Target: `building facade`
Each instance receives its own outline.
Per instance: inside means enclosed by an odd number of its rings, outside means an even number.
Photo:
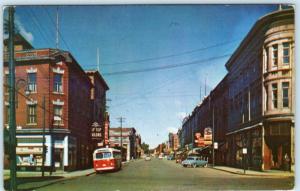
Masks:
[[[91,112],[93,122],[92,125],[91,130],[92,144],[93,150],[100,147],[104,147],[105,145],[105,131],[107,131],[106,127],[105,126],[107,121],[106,102],[106,93],[109,89],[108,85],[107,84],[101,75],[97,70],[89,70],[84,72],[86,72],[86,73],[89,77],[93,86],[90,91],[91,91],[91,102],[92,114]]]
[[[278,169],[283,169],[286,158],[290,159],[289,167],[292,171],[294,167],[294,124],[295,102],[295,73],[294,50],[295,29],[294,26],[294,10],[289,8],[284,10],[279,10],[269,14],[259,19],[231,57],[225,65],[228,71],[227,75],[223,79],[202,101],[183,122],[182,127],[178,132],[181,142],[181,146],[190,149],[195,147],[195,132],[205,137],[205,128],[212,128],[213,139],[212,142],[218,142],[218,147],[214,150],[216,164],[227,165],[237,167],[243,167],[245,161],[247,168],[259,170]],[[243,149],[248,153],[243,154]]]
[[[109,131],[109,139],[110,147],[118,148],[123,150],[123,160],[129,161],[131,159],[136,159],[137,155],[136,135],[136,131],[135,128],[110,128]],[[122,137],[121,135],[122,133]]]
[[[92,152],[90,132],[93,120],[91,102],[91,90],[94,86],[89,78],[72,55],[68,52],[56,49],[33,49],[25,39],[17,36],[15,42],[16,106],[16,122],[17,128],[16,132],[17,142],[17,165],[19,169],[24,170],[33,169],[37,170],[41,168],[42,164],[42,157],[43,149],[45,149],[45,169],[51,171],[58,169],[67,171],[71,170],[87,168],[92,165]],[[4,52],[4,118],[4,128],[8,130],[9,107],[8,96],[9,85],[8,80],[9,75],[7,57],[7,52]],[[43,148],[43,127],[45,130],[45,148]],[[25,96],[25,89],[29,90],[30,94]]]
[[[242,148],[247,148],[246,162],[249,168],[266,170],[269,169],[283,169],[284,157],[286,154],[291,160],[291,167],[294,163],[294,117],[295,93],[294,89],[295,85],[294,56],[294,12],[291,8],[287,10],[279,10],[264,17],[257,21],[254,26],[230,59],[225,65],[228,71],[229,91],[229,111],[228,130],[226,139],[228,143],[228,165],[241,167],[243,157]]]

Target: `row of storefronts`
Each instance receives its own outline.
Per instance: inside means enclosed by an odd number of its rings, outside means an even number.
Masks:
[[[199,148],[209,148],[209,160],[212,160],[212,152],[214,152],[215,165],[225,165],[242,168],[246,165],[247,169],[262,170],[276,169],[285,170],[294,170],[294,141],[295,83],[294,42],[295,37],[294,20],[294,10],[290,7],[287,9],[281,9],[265,16],[259,19],[241,43],[237,49],[225,65],[228,72],[221,82],[197,105],[191,114],[184,119],[182,127],[178,132],[181,149],[184,149],[188,145]],[[211,128],[213,136],[212,144],[206,144],[200,145],[196,135],[200,133],[201,135],[205,134],[205,128]],[[212,151],[215,142],[218,146]]]

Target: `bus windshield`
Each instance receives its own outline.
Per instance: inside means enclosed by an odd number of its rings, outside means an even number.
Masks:
[[[110,158],[111,157],[111,153],[109,152],[99,152],[101,153],[96,153],[96,157],[94,158],[99,159],[103,159]]]

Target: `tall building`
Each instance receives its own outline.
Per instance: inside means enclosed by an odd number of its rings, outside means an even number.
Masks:
[[[46,170],[56,170],[54,169],[69,170],[89,168],[92,164],[91,128],[93,121],[93,109],[91,106],[91,89],[95,87],[86,73],[81,67],[73,56],[69,52],[56,49],[34,49],[22,36],[17,35],[15,41],[15,54],[16,96],[16,122],[17,128],[16,132],[17,144],[16,152],[17,154],[17,165],[19,169],[27,169],[36,170],[41,169],[43,148],[46,149],[45,166]],[[8,125],[9,111],[8,92],[9,86],[8,79],[9,75],[7,54],[7,41],[4,41],[4,100],[4,127],[6,131],[9,127]],[[45,128],[45,148],[43,146],[43,128]],[[30,94],[25,96],[25,89],[29,90]]]
[[[294,50],[295,31],[294,20],[294,9],[277,10],[259,19],[226,64],[228,72],[229,94],[228,132],[226,137],[228,144],[228,156],[227,161],[229,165],[241,167],[243,155],[242,148],[247,148],[247,161],[249,168],[258,169],[282,169],[285,155],[291,158],[292,168],[294,164],[294,123],[295,101],[295,73]]]
[[[205,141],[205,129],[212,129],[213,141],[218,143],[218,147],[215,151],[215,159],[217,164],[227,165],[237,167],[243,167],[243,160],[246,160],[247,168],[259,170],[278,169],[283,169],[286,158],[290,158],[290,168],[294,171],[294,143],[295,83],[295,75],[294,48],[295,44],[294,11],[292,8],[278,10],[263,17],[258,20],[231,57],[225,65],[228,71],[227,75],[223,79],[197,107],[193,111],[189,116],[185,118],[182,125],[182,129],[178,132],[181,140],[181,146],[190,149],[194,147],[194,133],[204,135],[204,143]],[[210,154],[209,159],[213,156]]]
[[[109,89],[108,85],[107,84],[101,75],[97,70],[87,70],[86,73],[89,77],[93,86],[91,89],[91,102],[92,114],[91,112],[93,122],[91,131],[91,135],[92,139],[93,149],[95,149],[99,147],[103,147],[105,144],[105,131],[107,127],[105,127],[105,124],[108,116],[105,115],[107,115],[106,110],[106,93]]]

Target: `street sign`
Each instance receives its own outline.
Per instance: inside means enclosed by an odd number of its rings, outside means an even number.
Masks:
[[[247,154],[247,148],[243,148],[242,152],[243,154]]]

